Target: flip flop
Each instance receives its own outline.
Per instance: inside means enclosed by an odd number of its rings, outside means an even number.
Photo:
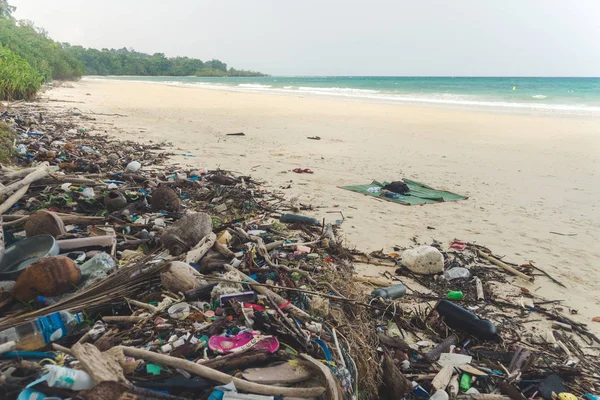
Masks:
[[[278,339],[272,336],[254,335],[250,332],[243,332],[233,337],[219,336],[212,336],[209,340],[208,345],[210,349],[220,354],[233,353],[238,353],[246,351],[253,348],[271,353],[273,353],[277,351],[279,347]]]
[[[314,173],[312,170],[307,168],[308,169],[305,169],[301,172],[312,174]]]
[[[298,173],[302,173],[305,171],[301,168],[296,168],[292,170],[293,172]]]

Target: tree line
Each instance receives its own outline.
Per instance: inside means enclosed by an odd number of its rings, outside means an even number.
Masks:
[[[85,75],[194,76],[264,76],[261,73],[230,68],[224,63],[218,60],[203,61],[186,57],[167,58],[163,53],[148,54],[137,52],[132,49],[104,49],[100,50],[56,42],[50,38],[45,30],[35,26],[31,21],[17,21],[12,15],[16,8],[5,0],[0,0],[0,100],[32,99],[43,83],[53,80],[75,80]]]
[[[83,64],[86,75],[125,75],[148,76],[265,76],[258,72],[228,68],[226,63],[216,60],[204,61],[187,57],[176,57],[168,58],[162,53],[148,54],[125,48],[119,49],[104,49],[100,50],[78,46],[73,46],[65,42],[62,47]]]

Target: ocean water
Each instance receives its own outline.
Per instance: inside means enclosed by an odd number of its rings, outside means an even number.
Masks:
[[[167,77],[111,76],[113,77],[89,77],[85,79],[114,79],[183,86],[195,86],[212,89],[255,92],[266,92],[296,95],[336,97],[359,101],[377,101],[389,103],[406,103],[503,110],[510,112],[540,112],[544,113],[600,116],[600,78],[550,78],[502,77],[338,77],[281,76],[249,78],[175,77]]]

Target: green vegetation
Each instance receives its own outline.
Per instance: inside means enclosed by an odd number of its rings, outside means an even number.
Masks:
[[[204,61],[186,57],[167,58],[162,52],[151,55],[126,49],[106,49],[98,50],[58,43],[48,37],[47,32],[28,21],[17,21],[12,17],[15,7],[9,5],[7,0],[0,0],[0,100],[32,99],[43,83],[53,80],[72,80],[80,78],[84,73],[88,75],[128,75],[151,76],[265,76],[257,72],[227,68],[227,64],[217,60]]]
[[[125,75],[150,76],[265,76],[260,73],[251,71],[239,70],[232,68],[228,69],[226,64],[218,60],[212,60],[204,62],[200,60],[186,57],[178,57],[168,58],[162,53],[156,53],[152,55],[125,48],[119,49],[104,49],[100,50],[78,46],[72,46],[68,44],[63,44],[64,49],[72,55],[84,65],[86,75]]]
[[[17,55],[21,57],[43,77],[44,81],[57,80],[70,80],[79,78],[83,73],[83,66],[57,42],[49,38],[44,30],[36,27],[30,22],[22,21],[16,21],[10,18],[0,16],[0,44],[7,48]]]
[[[14,150],[14,141],[17,136],[7,124],[0,122],[0,163],[4,165],[9,164],[11,159],[12,154]]]
[[[0,99],[14,100],[27,99],[32,99],[41,86],[43,78],[37,71],[28,64],[26,60],[18,56],[11,51],[0,44]]]

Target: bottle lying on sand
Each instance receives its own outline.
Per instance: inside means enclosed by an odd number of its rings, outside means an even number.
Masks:
[[[374,297],[380,297],[384,299],[396,299],[401,297],[405,295],[406,291],[406,287],[400,283],[396,285],[385,288],[382,288],[374,290],[371,295]]]
[[[437,305],[435,309],[444,320],[449,327],[465,332],[478,338],[484,340],[491,340],[496,338],[496,327],[490,320],[481,319],[470,311],[451,302],[446,300],[442,300]]]

